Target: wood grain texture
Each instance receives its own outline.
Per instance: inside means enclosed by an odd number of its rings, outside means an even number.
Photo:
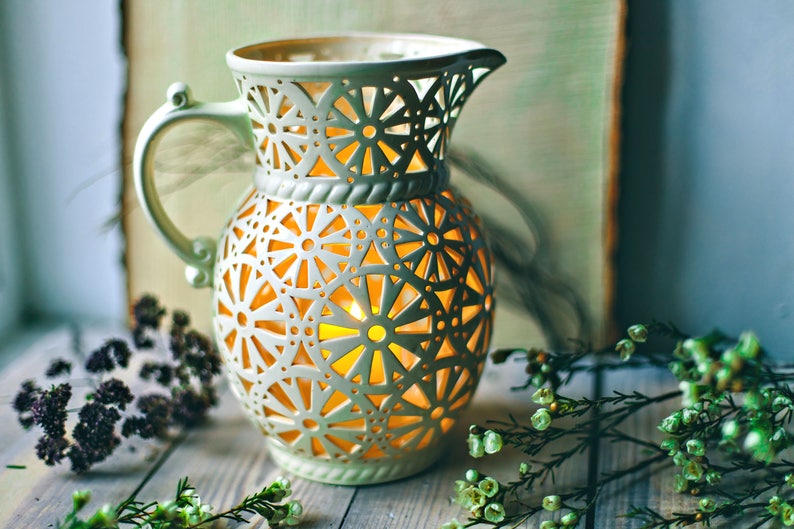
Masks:
[[[244,43],[280,37],[357,30],[446,34],[478,40],[504,52],[509,63],[480,86],[460,116],[452,146],[481,155],[536,208],[551,247],[553,270],[577,289],[593,319],[596,343],[604,337],[609,321],[613,222],[616,113],[622,27],[621,0],[507,0],[497,4],[468,0],[427,2],[415,0],[313,2],[309,0],[241,1],[220,9],[215,1],[138,0],[125,2],[125,43],[129,60],[129,87],[124,128],[124,159],[131,159],[133,145],[143,122],[163,102],[168,85],[177,79],[189,83],[198,100],[229,100],[237,95],[223,59],[226,50]],[[252,157],[230,158],[223,164],[204,167],[200,160],[212,157],[194,134],[164,156],[158,178],[166,188],[183,177],[191,184],[167,196],[165,207],[189,236],[218,234],[247,182]],[[183,280],[183,265],[166,248],[143,218],[127,173],[123,202],[130,298],[147,291],[159,294],[167,306],[187,308],[206,329],[210,318],[210,291],[191,289]],[[520,344],[542,338],[534,325],[514,325],[518,318],[506,303],[497,307],[496,344]],[[507,214],[504,201],[481,195],[462,175],[453,175],[453,181],[484,215],[499,218],[505,229],[516,229],[518,215]],[[191,166],[180,172],[179,164]]]
[[[73,476],[66,466],[50,468],[37,461],[33,452],[36,432],[21,433],[8,406],[0,408],[0,419],[4,425],[0,456],[5,464],[24,464],[25,470],[0,468],[0,527],[44,527],[70,511],[72,491],[90,488],[93,492],[91,507],[97,508],[104,503],[117,503],[141,486],[140,498],[165,500],[172,497],[178,480],[187,475],[203,499],[222,510],[268,483],[282,472],[269,460],[261,434],[244,416],[242,409],[229,391],[224,391],[219,409],[211,410],[210,420],[203,426],[176,437],[172,443],[143,443],[133,452],[121,450],[83,476]],[[305,504],[305,519],[301,526],[310,529],[422,529],[436,527],[454,517],[465,518],[458,507],[449,503],[454,482],[472,467],[506,482],[515,477],[523,454],[504,451],[497,457],[474,460],[467,453],[466,434],[469,423],[485,424],[488,419],[505,418],[509,413],[526,422],[535,408],[526,392],[512,392],[507,389],[524,381],[523,370],[511,364],[488,366],[473,403],[453,431],[446,456],[431,468],[417,476],[382,485],[355,488],[317,484],[292,476],[294,496]],[[59,329],[46,335],[0,373],[4,387],[17,387],[19,378],[27,378],[41,371],[52,358],[67,353],[74,336],[66,329]],[[568,462],[556,478],[565,483],[585,484],[587,454]],[[83,347],[88,350],[112,335],[105,331],[83,332]],[[569,390],[578,395],[590,395],[590,379],[582,376]],[[551,489],[532,491],[533,500],[537,501]],[[253,527],[265,527],[264,522],[253,520]]]
[[[641,523],[620,517],[634,506],[648,506],[661,513],[668,515],[673,512],[687,512],[695,509],[697,500],[686,494],[675,493],[673,489],[673,476],[675,472],[666,462],[661,465],[657,465],[635,476],[614,482],[606,487],[603,493],[604,501],[599,502],[595,511],[595,527],[613,527],[617,529],[639,527]],[[605,375],[602,386],[610,391],[628,393],[638,391],[646,395],[659,395],[677,389],[677,381],[669,372],[652,369]],[[620,429],[633,435],[657,443],[664,438],[657,428],[659,421],[681,405],[679,397],[651,407],[627,419]],[[645,460],[648,454],[644,449],[629,443],[613,444],[602,442],[599,448],[599,474],[631,466]]]
[[[4,358],[10,360],[0,373],[0,453],[0,507],[0,526],[5,526],[18,517],[14,512],[14,507],[30,509],[37,505],[38,501],[31,491],[44,474],[49,470],[36,458],[33,448],[36,441],[36,433],[24,431],[18,423],[11,404],[22,381],[31,378],[49,359],[63,351],[64,347],[68,347],[70,335],[67,328],[61,327],[50,330],[43,330],[37,339],[23,338],[18,342],[4,348]],[[26,468],[7,468],[10,466],[21,466]]]

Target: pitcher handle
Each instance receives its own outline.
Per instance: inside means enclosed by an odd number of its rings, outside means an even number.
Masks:
[[[149,221],[175,254],[186,263],[186,277],[191,286],[198,287],[211,287],[216,248],[215,239],[201,236],[191,240],[177,228],[164,209],[154,183],[154,156],[159,142],[166,131],[180,121],[194,119],[214,121],[227,127],[247,146],[252,146],[252,132],[244,105],[238,100],[220,103],[202,103],[193,100],[188,86],[183,83],[174,83],[167,90],[167,102],[151,115],[141,129],[135,147],[133,161],[133,178],[138,198]]]

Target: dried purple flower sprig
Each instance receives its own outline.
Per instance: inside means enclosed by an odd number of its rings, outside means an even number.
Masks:
[[[189,427],[204,419],[209,409],[218,403],[216,380],[221,371],[221,359],[211,340],[190,327],[190,317],[184,311],[173,311],[167,344],[172,358],[144,362],[138,375],[141,379],[152,382],[162,389],[136,397],[126,383],[110,374],[129,368],[133,351],[125,340],[114,338],[90,353],[85,362],[85,370],[94,377],[94,388],[77,412],[78,420],[68,438],[66,424],[73,392],[70,382],[62,382],[45,389],[32,380],[24,381],[12,404],[22,428],[40,427],[43,432],[36,445],[37,456],[48,465],[54,465],[68,459],[74,472],[82,473],[109,457],[122,442],[122,437],[166,438],[173,427]],[[134,304],[132,338],[137,351],[154,350],[166,311],[154,296],[145,295]],[[73,369],[70,361],[58,357],[44,371],[47,378],[68,376]],[[137,414],[126,409],[134,400]]]

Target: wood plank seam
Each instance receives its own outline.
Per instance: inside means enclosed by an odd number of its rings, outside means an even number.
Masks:
[[[597,434],[600,427],[600,419],[601,413],[598,408],[593,412],[596,416],[591,432],[591,445],[588,451],[588,472],[587,485],[589,489],[587,500],[588,504],[591,504],[595,493],[594,487],[598,481],[598,477],[601,471],[599,454],[600,450],[600,440]],[[591,392],[597,400],[602,396],[603,388],[603,379],[601,371],[599,370],[594,373]],[[585,522],[585,529],[596,529],[596,509],[592,508],[587,514]]]
[[[344,513],[337,528],[338,529],[342,529],[345,525],[347,519],[353,505],[356,499],[356,497],[360,489],[359,487],[355,487],[355,489],[347,505]]]

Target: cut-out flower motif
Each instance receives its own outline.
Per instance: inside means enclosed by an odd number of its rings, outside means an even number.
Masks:
[[[338,162],[346,171],[355,175],[373,175],[401,173],[408,169],[410,164],[419,163],[425,167],[424,162],[413,160],[414,141],[411,135],[415,120],[402,95],[390,87],[358,86],[345,92],[333,103],[328,111],[326,130],[333,163]]]

